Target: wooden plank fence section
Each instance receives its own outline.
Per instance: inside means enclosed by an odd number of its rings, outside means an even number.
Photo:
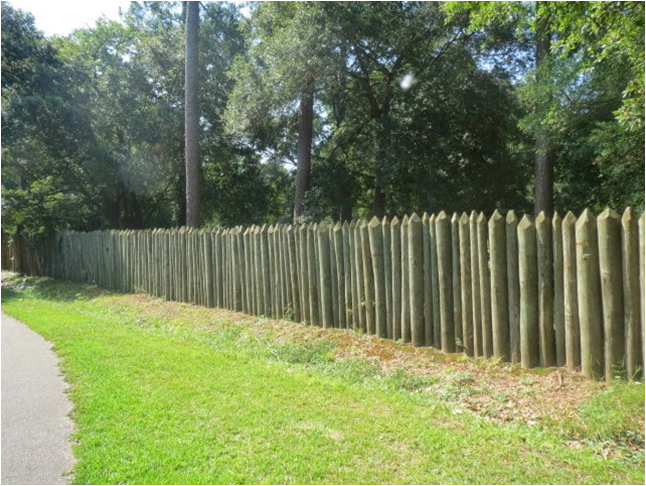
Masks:
[[[609,209],[597,217],[586,209],[578,219],[570,212],[560,215],[517,218],[513,210],[504,215],[496,211],[488,220],[483,213],[419,215],[338,223],[291,226],[282,225],[205,229],[108,230],[86,233],[70,231],[52,235],[2,235],[2,268],[29,275],[47,276],[130,293],[146,293],[161,299],[229,309],[264,317],[285,318],[315,326],[362,330],[366,333],[419,346],[433,346],[445,353],[461,351],[470,356],[493,357],[529,368],[539,366],[566,366],[571,372],[580,368],[588,377],[639,379],[644,375],[644,215],[638,217],[630,207],[620,215]]]

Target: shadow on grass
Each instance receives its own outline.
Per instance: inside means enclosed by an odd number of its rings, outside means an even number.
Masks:
[[[62,281],[44,277],[32,277],[13,274],[3,275],[2,280],[2,292],[1,294],[2,302],[7,302],[13,299],[19,298],[21,292],[27,292],[34,297],[41,299],[63,302],[84,301],[88,301],[101,296],[112,295],[114,292],[90,285],[85,285]]]

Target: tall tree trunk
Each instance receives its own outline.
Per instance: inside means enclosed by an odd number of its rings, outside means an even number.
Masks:
[[[297,160],[296,187],[294,206],[293,221],[295,225],[304,212],[304,200],[306,192],[310,189],[311,167],[311,156],[313,132],[313,106],[314,98],[313,87],[308,87],[305,93],[302,95],[300,103],[300,119],[298,145]]]
[[[534,212],[537,216],[542,210],[550,217],[554,209],[554,152],[551,146],[545,129],[540,127],[536,136],[535,145],[535,189]],[[536,50],[537,82],[544,82],[551,83],[551,75],[549,67],[550,57],[551,33],[549,25],[549,18],[540,16],[537,20],[536,39]]]
[[[378,177],[376,177],[374,182],[373,191],[373,205],[374,215],[381,220],[385,216],[386,196]]]
[[[185,150],[186,172],[186,224],[191,227],[199,227],[200,220],[201,186],[199,148],[199,110],[198,87],[198,75],[199,71],[198,58],[199,2],[190,0],[186,5],[186,32],[185,55]]]

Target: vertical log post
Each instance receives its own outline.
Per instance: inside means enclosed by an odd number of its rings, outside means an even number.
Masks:
[[[604,363],[603,334],[599,264],[599,258],[596,220],[590,210],[586,209],[579,218],[575,226],[577,267],[577,292],[580,321],[581,349],[581,365],[584,375],[591,378],[597,378],[604,375]]]
[[[492,313],[493,345],[493,356],[504,361],[509,361],[510,356],[509,347],[509,321],[508,317],[507,276],[506,235],[505,221],[500,213],[496,209],[489,221],[489,233],[491,268],[491,291]]]
[[[473,329],[473,301],[472,292],[470,236],[470,226],[468,214],[464,213],[460,216],[459,227],[460,253],[460,281],[462,297],[462,310],[463,346],[467,356],[474,356]]]
[[[566,366],[569,371],[575,371],[581,365],[580,341],[579,318],[577,287],[576,244],[575,231],[576,217],[572,212],[568,212],[563,219],[562,224],[563,258],[563,289],[564,311],[565,344]]]
[[[605,362],[604,373],[606,381],[611,381],[616,376],[621,376],[625,371],[625,350],[624,317],[621,235],[621,221],[619,215],[612,210],[607,209],[597,218],[599,253],[599,263],[601,282],[602,302],[604,329],[604,346]]]

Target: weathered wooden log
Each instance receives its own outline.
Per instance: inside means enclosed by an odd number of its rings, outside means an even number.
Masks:
[[[473,331],[473,308],[472,285],[471,271],[470,228],[469,218],[466,213],[463,213],[459,220],[460,260],[460,282],[462,298],[462,330],[463,338],[462,342],[465,353],[469,356],[474,356]]]
[[[562,368],[566,363],[564,310],[564,280],[563,255],[562,219],[558,212],[555,212],[552,219],[552,238],[553,260],[554,292],[554,312],[553,316],[555,340],[556,361],[556,365]]]
[[[422,226],[423,236],[422,240],[423,248],[423,277],[424,321],[424,337],[426,346],[433,346],[434,342],[433,325],[433,312],[432,289],[432,269],[431,265],[430,216],[425,211],[422,217]]]
[[[333,229],[335,254],[336,286],[335,290],[337,295],[336,318],[337,323],[336,327],[342,328],[346,328],[346,318],[347,314],[346,310],[345,287],[344,247],[343,242],[343,234],[341,222],[337,222]]]
[[[541,366],[548,367],[556,365],[556,357],[554,327],[554,287],[552,237],[552,228],[550,219],[543,210],[537,217],[535,222],[537,241],[538,267],[539,305],[540,358]]]
[[[329,230],[326,224],[321,224],[318,228],[319,264],[321,306],[322,311],[321,316],[321,323],[322,327],[327,328],[334,327],[333,303],[332,298],[333,293],[330,260],[330,251]]]
[[[493,357],[509,362],[510,357],[509,346],[509,324],[508,313],[506,236],[505,221],[502,215],[496,210],[488,222],[491,266],[491,293],[492,317]]]
[[[475,211],[472,211],[470,218],[470,250],[471,270],[472,292],[473,330],[474,352],[474,356],[479,357],[484,356],[482,332],[481,298],[480,279],[480,268],[479,264],[477,214]]]
[[[640,326],[640,296],[639,273],[639,246],[638,219],[632,208],[628,207],[624,212],[621,219],[622,233],[622,256],[624,311],[624,323],[626,350],[626,373],[629,380],[639,379],[643,374],[641,359],[643,339]]]
[[[487,246],[487,220],[483,212],[477,217],[478,255],[481,304],[481,329],[483,356],[487,358],[493,356],[493,336],[491,316],[491,293],[489,269],[489,258]]]
[[[366,327],[363,331],[372,335],[376,333],[375,322],[375,296],[374,277],[372,267],[372,261],[370,247],[368,223],[364,221],[360,227],[362,255],[364,284],[366,317],[365,322]]]
[[[451,232],[450,220],[444,211],[440,211],[435,221],[438,258],[438,279],[440,311],[441,348],[444,353],[450,353],[455,352],[455,336],[453,306],[453,284],[452,282],[453,266]]]
[[[401,231],[401,226],[398,218],[394,217],[391,221],[390,225],[391,237],[391,251],[392,273],[392,314],[391,318],[392,330],[392,339],[396,341],[401,339],[402,305],[402,276]]]
[[[374,286],[374,319],[375,331],[378,336],[382,338],[387,338],[386,323],[386,296],[385,281],[383,245],[383,235],[381,222],[377,217],[373,217],[368,226],[369,242],[372,266],[372,270]]]
[[[408,267],[410,319],[411,335],[411,341],[414,346],[420,346],[425,344],[424,331],[424,315],[423,254],[423,227],[422,222],[418,215],[413,213],[408,222]]]
[[[452,265],[453,304],[453,310],[456,350],[461,352],[464,348],[463,345],[462,310],[462,299],[460,269],[460,251],[459,228],[459,217],[457,213],[453,213],[451,220]]]
[[[597,219],[599,254],[599,261],[604,329],[604,374],[606,381],[611,381],[616,376],[622,376],[625,371],[625,352],[623,283],[621,237],[621,221],[619,215],[612,210],[606,209]]]
[[[579,319],[577,288],[576,243],[575,231],[576,217],[572,212],[568,212],[565,216],[562,223],[563,257],[563,283],[564,315],[566,367],[570,371],[574,371],[578,369],[581,363]]]
[[[381,226],[383,246],[382,251],[384,262],[384,274],[385,308],[385,324],[386,328],[384,337],[388,339],[392,339],[392,274],[391,251],[391,230],[390,223],[387,217],[384,216],[383,220],[381,222]]]
[[[590,210],[586,209],[579,218],[575,226],[577,265],[577,292],[580,321],[581,349],[581,365],[583,373],[588,377],[595,378],[603,376],[604,372],[603,328],[602,321],[599,258],[596,220]]]
[[[401,226],[400,231],[401,273],[401,316],[400,320],[401,326],[400,333],[400,337],[403,342],[407,343],[411,341],[410,314],[410,301],[409,297],[410,291],[409,268],[409,244],[408,242],[409,232],[408,228],[409,224],[409,220],[408,216],[404,216]]]
[[[539,320],[538,297],[538,273],[536,231],[533,222],[526,214],[517,227],[519,255],[520,308],[520,330],[521,364],[524,368],[532,368],[538,366],[540,362],[539,351]]]

